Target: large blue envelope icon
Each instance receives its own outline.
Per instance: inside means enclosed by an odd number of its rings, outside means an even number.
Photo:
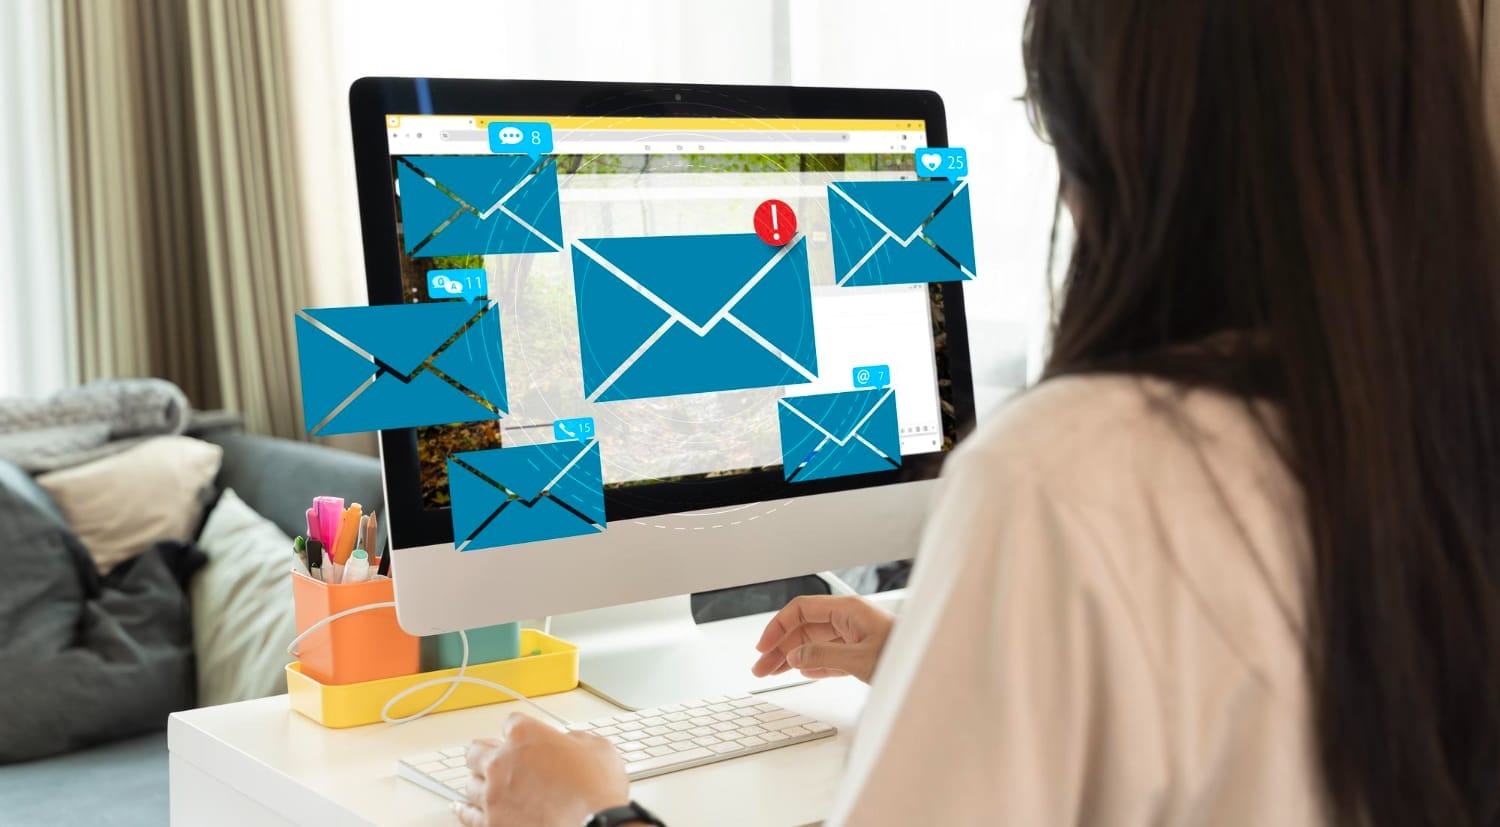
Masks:
[[[894,391],[891,387],[837,393],[783,398],[778,404],[785,480],[799,482],[891,470],[901,465],[900,438]]]
[[[536,160],[523,155],[452,156],[402,156],[396,164],[405,252],[414,257],[562,252],[562,231],[555,157]]]
[[[836,282],[842,287],[963,281],[975,278],[975,258],[968,181],[919,180],[838,182],[827,185]]]
[[[455,547],[462,551],[600,533],[606,525],[599,442],[593,439],[583,443],[570,441],[452,454],[448,463]]]
[[[295,318],[304,417],[309,435],[327,435],[494,419],[508,411],[498,306],[493,303],[441,302],[302,310]]]
[[[610,401],[801,384],[817,379],[817,362],[805,237],[783,247],[768,246],[753,234],[710,235],[581,239],[573,244],[572,257],[585,397],[590,401]]]

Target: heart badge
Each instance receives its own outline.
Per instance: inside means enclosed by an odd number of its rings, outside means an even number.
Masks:
[[[929,171],[935,171],[941,163],[942,158],[938,153],[930,153],[922,155],[921,160],[922,165]]]

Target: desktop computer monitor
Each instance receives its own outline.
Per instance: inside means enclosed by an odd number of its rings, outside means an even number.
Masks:
[[[412,634],[431,634],[905,558],[913,554],[943,458],[973,425],[973,403],[962,283],[841,285],[835,258],[849,268],[861,250],[833,249],[829,183],[917,179],[914,150],[947,145],[942,100],[931,91],[397,78],[363,78],[351,87],[351,112],[369,299],[372,305],[441,300],[440,287],[497,304],[509,409],[491,421],[380,432],[398,620]],[[598,442],[607,527],[583,536],[481,548],[454,537],[447,461],[454,453],[551,442],[556,422],[591,417]],[[850,390],[862,383],[892,391],[900,458],[855,474],[787,480],[779,400]],[[674,262],[669,281],[725,267],[787,280],[784,289],[711,297],[720,308],[751,297],[733,313],[667,312],[628,272],[654,256]],[[509,182],[475,195],[443,182],[451,158],[489,155],[496,149],[524,156],[528,174],[556,176],[554,222],[547,218],[552,190],[514,206]],[[670,340],[655,324],[665,318],[704,329],[726,320],[775,357],[787,376],[779,385],[735,388],[738,356]],[[606,249],[599,239],[746,235],[760,231],[764,242]],[[622,347],[658,374],[620,392],[629,369],[583,364],[601,350]],[[620,278],[585,308],[574,270],[595,265]],[[511,247],[485,236],[485,221],[498,210],[505,214]],[[454,213],[433,229],[432,202],[446,198]],[[699,379],[674,386],[673,358]],[[888,380],[857,376],[858,367],[888,367]],[[778,328],[779,349],[754,327],[763,323]],[[911,242],[875,235],[865,245]],[[722,382],[713,376],[715,359],[724,359]],[[777,201],[776,215],[755,215]],[[673,345],[653,355],[649,343]]]

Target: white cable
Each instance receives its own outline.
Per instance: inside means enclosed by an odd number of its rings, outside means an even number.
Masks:
[[[487,687],[510,696],[524,705],[556,723],[562,729],[567,730],[571,722],[544,708],[519,692],[498,683],[465,675],[470,654],[469,644],[465,630],[458,630],[462,647],[462,656],[458,672],[452,676],[432,679],[407,688],[391,697],[382,708],[380,714],[382,721],[389,724],[400,724],[420,719],[435,710],[448,700],[461,684],[466,683]],[[404,717],[394,718],[389,715],[390,709],[402,699],[419,690],[448,683],[449,687],[437,700],[418,712]],[[290,656],[300,657],[296,646],[309,635],[338,619],[364,611],[395,607],[396,603],[388,601],[361,605],[338,612],[321,619],[293,638],[286,650]]]
[[[860,594],[857,590],[832,571],[823,571],[814,575],[826,583],[830,589],[830,593],[834,595],[852,596]]]

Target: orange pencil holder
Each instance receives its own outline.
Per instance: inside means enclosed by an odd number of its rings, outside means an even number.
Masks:
[[[353,613],[333,620],[297,643],[297,655],[302,673],[325,685],[343,685],[413,674],[420,670],[420,638],[406,633],[399,625],[394,607],[388,606]],[[393,581],[388,577],[357,583],[331,585],[293,571],[292,586],[297,630],[299,635],[320,621],[342,612],[366,605],[394,602]]]

